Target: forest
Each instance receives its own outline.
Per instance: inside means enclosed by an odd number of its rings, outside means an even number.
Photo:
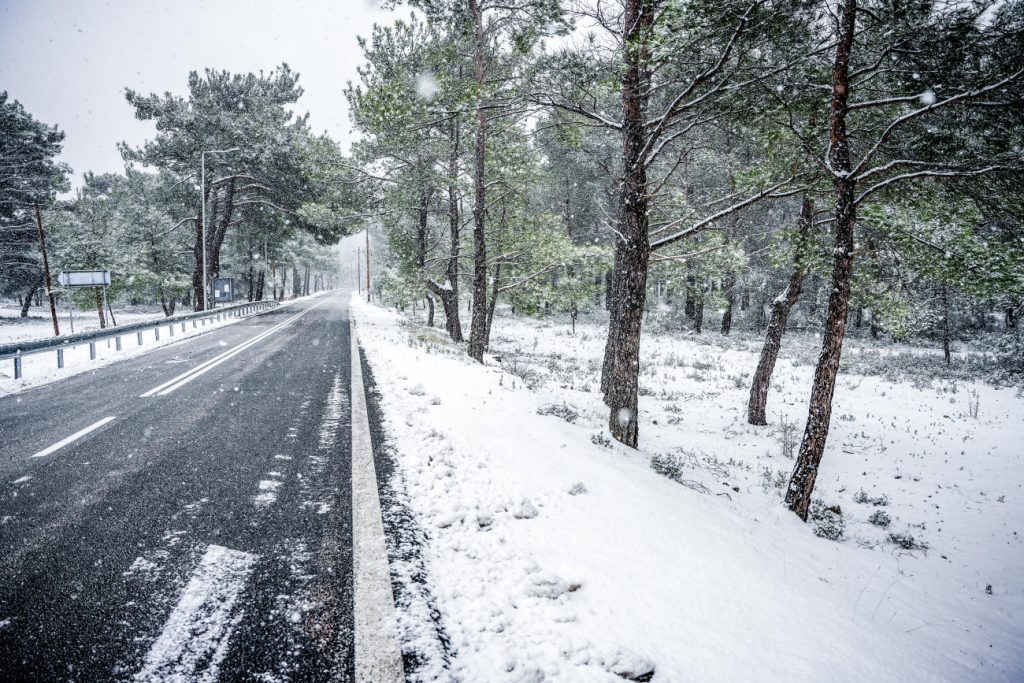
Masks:
[[[417,310],[482,363],[501,310],[520,316],[597,319],[607,326],[600,382],[611,438],[635,449],[644,437],[638,403],[644,356],[642,329],[654,328],[684,335],[752,335],[762,346],[745,413],[751,425],[766,425],[770,383],[788,329],[816,335],[820,348],[785,504],[806,521],[829,430],[844,343],[850,336],[933,346],[936,369],[973,363],[955,350],[967,341],[985,350],[985,371],[1002,383],[1019,384],[1024,376],[1024,114],[1024,3],[1012,1],[792,0],[409,0],[407,17],[362,38],[359,78],[339,87],[359,138],[347,152],[294,111],[303,89],[286,63],[267,73],[192,72],[184,95],[125,92],[126,104],[157,133],[141,147],[122,145],[123,174],[86,174],[71,192],[71,170],[57,160],[64,137],[58,124],[39,122],[6,92],[0,98],[0,295],[17,298],[24,312],[56,295],[43,274],[43,251],[51,269],[108,268],[119,275],[110,296],[129,302],[158,302],[167,316],[179,305],[204,311],[203,253],[208,255],[209,277],[233,276],[249,300],[287,297],[345,285],[334,246],[340,237],[367,229],[373,255],[371,294],[384,305]],[[105,316],[99,294],[76,302]]]
[[[764,426],[771,378],[788,327],[820,337],[806,421],[785,495],[786,506],[806,521],[829,430],[833,397],[845,337],[862,334],[899,344],[918,339],[936,344],[935,365],[966,364],[951,351],[957,340],[983,340],[996,359],[992,373],[1019,384],[1024,352],[1017,324],[1024,302],[1024,8],[1023,4],[866,1],[808,2],[628,0],[560,3],[553,0],[420,2],[408,20],[380,27],[362,43],[367,62],[346,92],[355,124],[364,137],[351,151],[386,253],[375,291],[385,302],[404,308],[419,305],[479,362],[488,348],[496,306],[534,316],[608,315],[600,384],[612,438],[634,448],[641,440],[637,382],[645,362],[640,336],[645,325],[697,335],[729,335],[741,329],[764,340],[758,365],[750,382],[747,421]]]

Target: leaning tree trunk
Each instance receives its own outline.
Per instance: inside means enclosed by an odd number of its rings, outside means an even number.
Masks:
[[[815,371],[806,426],[796,463],[786,494],[786,505],[806,522],[816,478],[828,436],[833,397],[846,327],[852,279],[856,214],[855,195],[856,184],[850,174],[851,166],[846,125],[847,104],[849,93],[849,65],[855,32],[857,0],[844,0],[841,11],[838,42],[835,59],[831,105],[831,136],[829,158],[836,198],[836,210],[834,256],[831,290],[826,318],[821,352]]]
[[[813,218],[813,201],[808,195],[802,201],[800,223],[797,238],[793,267],[786,289],[771,303],[771,313],[767,329],[765,341],[751,387],[748,405],[748,422],[753,425],[766,425],[766,405],[770,382],[776,363],[789,313],[800,295],[806,272],[806,253],[809,243],[811,223]]]
[[[20,313],[20,317],[28,317],[29,310],[32,302],[32,298],[42,285],[42,276],[40,279],[33,283],[23,301]]]
[[[160,301],[162,309],[166,317],[172,316],[174,312],[176,304],[176,300],[173,296],[168,300],[161,286],[160,291]]]
[[[485,225],[486,203],[485,189],[486,169],[485,162],[487,123],[487,116],[482,93],[485,86],[485,54],[483,12],[478,0],[469,0],[474,26],[474,58],[475,80],[479,98],[476,110],[477,121],[474,154],[474,187],[473,230],[474,252],[473,295],[470,337],[467,354],[481,363],[486,346],[487,326],[487,259]]]
[[[622,179],[619,202],[620,234],[616,240],[609,325],[602,378],[604,401],[609,408],[609,431],[615,439],[634,449],[638,444],[638,387],[640,339],[645,297],[649,255],[647,170],[644,155],[646,140],[644,121],[650,78],[648,63],[650,55],[649,41],[655,10],[642,0],[626,0],[624,16],[624,56],[625,68],[621,83],[623,115],[622,135],[623,149]]]
[[[106,320],[102,294],[100,288],[95,288],[95,301],[101,330],[102,329],[106,328]]]

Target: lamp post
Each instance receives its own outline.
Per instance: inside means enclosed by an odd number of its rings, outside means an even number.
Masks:
[[[234,148],[219,150],[205,150],[201,151],[201,186],[200,188],[201,200],[202,244],[202,261],[203,299],[203,310],[207,310],[209,306],[208,260],[207,255],[208,248],[207,235],[206,206],[205,183],[205,155],[210,154],[227,153],[239,151],[239,148]]]

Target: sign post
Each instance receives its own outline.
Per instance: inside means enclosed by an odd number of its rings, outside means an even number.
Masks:
[[[234,290],[233,283],[233,278],[214,278],[213,283],[213,304],[230,303],[233,301],[233,294]]]
[[[67,289],[103,287],[103,303],[106,304],[106,289],[111,283],[110,270],[78,270],[62,271],[58,276],[58,282]],[[72,334],[74,333],[73,320],[73,302],[69,291],[68,301],[69,319]]]

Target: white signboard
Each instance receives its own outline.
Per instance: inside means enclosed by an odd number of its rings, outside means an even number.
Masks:
[[[108,286],[112,283],[109,270],[74,270],[72,271],[62,271],[58,276],[58,280],[61,285],[65,287],[89,287]]]

